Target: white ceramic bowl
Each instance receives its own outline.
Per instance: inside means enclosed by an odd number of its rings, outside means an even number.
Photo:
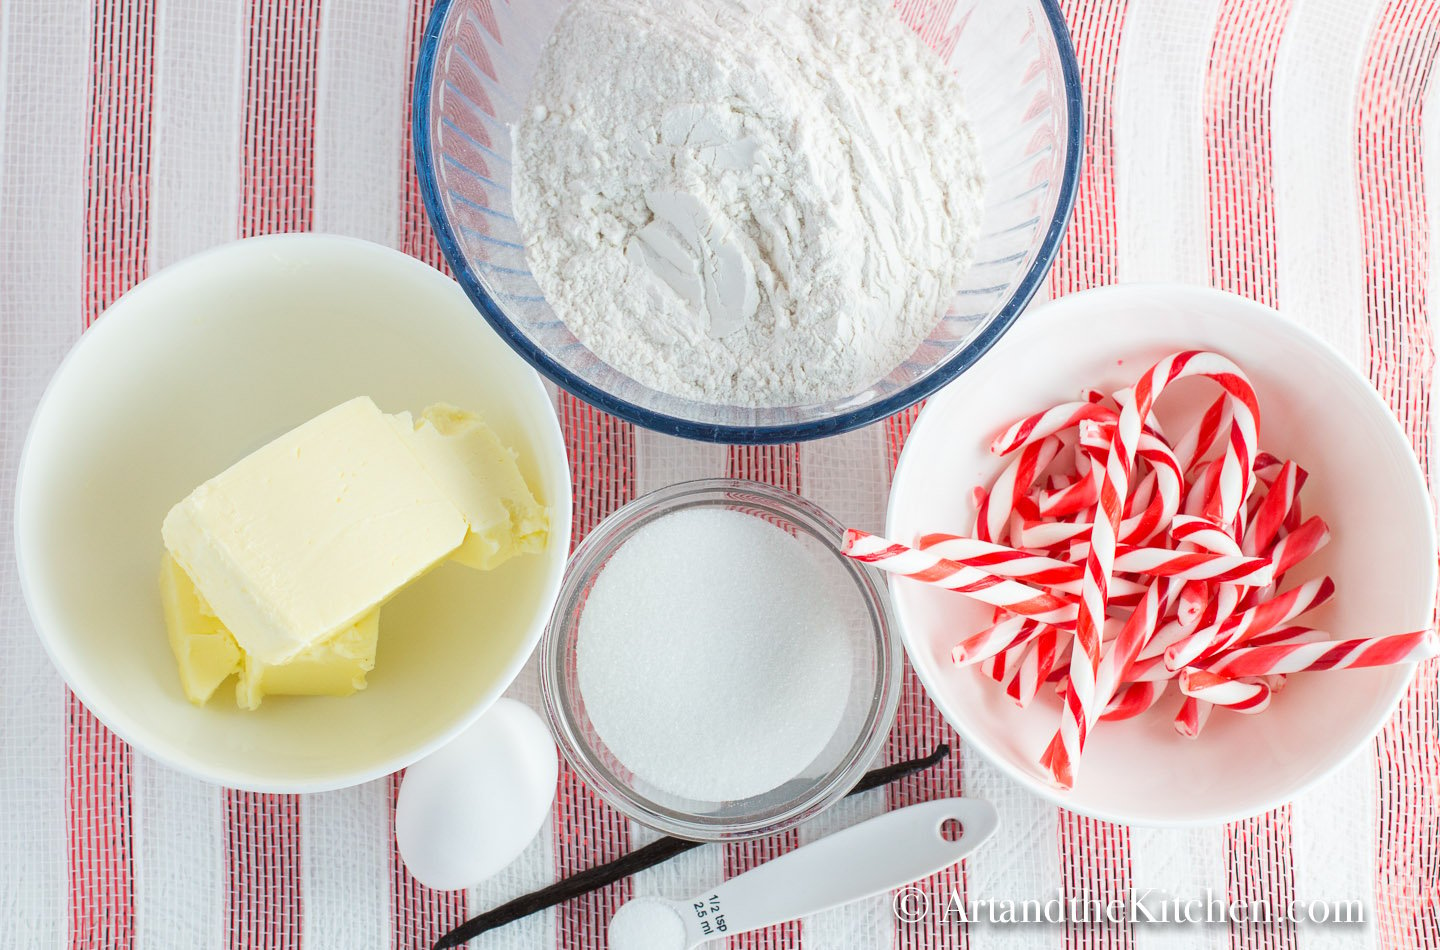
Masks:
[[[398,252],[361,241],[333,236],[287,235],[239,242],[196,256],[145,281],[114,304],[65,359],[40,403],[23,454],[16,495],[16,543],[22,586],[35,626],[49,654],[76,694],[120,737],[179,769],[223,785],[266,791],[315,791],[358,783],[400,769],[446,742],[476,719],[510,684],[538,642],[557,592],[569,541],[570,485],[563,441],[549,397],[538,376],[479,319],[460,288],[437,271]],[[157,588],[161,518],[189,490],[273,437],[360,393],[392,413],[443,400],[479,412],[518,453],[528,478],[553,512],[549,549],[484,574],[451,564],[432,572],[384,607],[376,668],[366,690],[348,698],[274,697],[255,713],[242,712],[220,695],[200,709],[185,701],[168,647]]]
[[[994,351],[928,403],[907,440],[889,500],[888,532],[907,542],[923,531],[968,531],[974,522],[970,487],[989,483],[1002,465],[986,449],[991,438],[1017,417],[1074,398],[1082,386],[1116,387],[1129,384],[1156,360],[1179,349],[1205,348],[1231,356],[1251,377],[1261,402],[1261,448],[1297,461],[1311,473],[1301,496],[1306,514],[1321,514],[1333,528],[1332,544],[1288,576],[1286,584],[1329,573],[1339,588],[1335,600],[1303,621],[1344,637],[1402,632],[1429,625],[1436,584],[1436,542],[1429,494],[1407,438],[1371,386],[1332,349],[1271,309],[1231,295],[1192,286],[1137,285],[1107,288],[1068,297],[1026,314]],[[1102,724],[1091,736],[1073,791],[1057,792],[1034,762],[1057,728],[1059,704],[1048,690],[1027,709],[1018,709],[976,670],[955,668],[948,655],[959,635],[982,628],[989,611],[962,596],[900,580],[892,585],[896,614],[910,658],[932,699],[962,736],[1015,780],[1063,806],[1106,820],[1147,824],[1204,824],[1245,817],[1283,803],[1340,765],[1371,739],[1395,709],[1414,666],[1296,675],[1263,715],[1244,716],[1217,709],[1198,741],[1180,738],[1170,724],[1179,700],[1166,702],[1134,721]],[[1207,382],[1187,379],[1162,395],[1157,411],[1162,423],[1194,414],[1216,390]]]

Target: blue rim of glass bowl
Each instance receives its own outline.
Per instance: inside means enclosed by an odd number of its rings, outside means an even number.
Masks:
[[[868,406],[810,422],[765,426],[735,426],[702,423],[650,410],[614,396],[568,370],[537,346],[506,316],[475,277],[443,212],[438,182],[432,168],[428,123],[432,83],[440,34],[453,0],[437,0],[428,20],[415,75],[412,106],[412,139],[416,170],[425,209],[446,261],[473,304],[497,333],[531,365],[558,386],[599,409],[642,427],[698,441],[734,444],[767,444],[809,440],[853,430],[912,406],[967,370],[999,340],[1029,303],[1049,269],[1072,213],[1083,153],[1084,121],[1079,71],[1068,27],[1056,0],[1040,0],[1056,42],[1065,89],[1067,113],[1067,152],[1056,209],[1035,259],[999,312],[950,362],[907,387]]]

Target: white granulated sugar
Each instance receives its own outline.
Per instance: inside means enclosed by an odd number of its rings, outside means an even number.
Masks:
[[[956,78],[882,0],[576,0],[562,15],[543,53],[524,119],[516,126],[513,201],[531,269],[551,306],[584,344],[610,365],[653,389],[708,402],[747,406],[801,405],[851,395],[891,373],[937,325],[969,265],[982,214],[980,163]]]
[[[678,914],[669,905],[653,899],[640,898],[623,905],[611,919],[607,934],[608,950],[683,950],[688,944],[684,923]]]
[[[765,792],[800,774],[826,746],[843,717],[851,685],[853,631],[859,621],[858,594],[832,555],[757,517],[731,510],[689,509],[666,515],[638,530],[607,562],[584,605],[577,636],[577,680],[589,719],[616,759],[641,779],[678,797],[706,801],[735,801]]]

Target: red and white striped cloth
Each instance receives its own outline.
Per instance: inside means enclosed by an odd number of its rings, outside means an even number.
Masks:
[[[33,404],[61,355],[110,301],[151,270],[235,236],[309,228],[359,235],[440,262],[420,205],[409,157],[407,92],[427,0],[23,0],[0,2],[0,554],[0,948],[419,948],[468,914],[649,840],[565,771],[552,823],[515,867],[470,892],[436,893],[413,882],[396,859],[391,828],[396,778],[336,793],[292,798],[227,792],[188,779],[129,749],[69,695],[42,654],[21,605],[9,540],[14,467]],[[1431,252],[1440,199],[1440,89],[1430,83],[1440,40],[1440,0],[1062,0],[1075,37],[1087,99],[1086,160],[1075,215],[1048,285],[1053,296],[1119,280],[1179,280],[1216,285],[1278,306],[1331,341],[1376,383],[1430,469],[1435,340],[1426,300],[1440,275]],[[941,770],[846,803],[783,841],[699,850],[589,898],[489,935],[480,947],[601,947],[608,914],[627,896],[694,891],[810,838],[886,808],[955,792],[991,798],[1004,816],[1003,839],[927,885],[975,898],[1121,897],[1127,892],[1268,901],[1362,899],[1369,924],[1342,928],[1284,924],[1215,926],[897,924],[884,897],[736,940],[751,948],[1362,948],[1440,948],[1440,672],[1430,663],[1372,749],[1292,806],[1231,826],[1174,831],[1118,827],[1060,811],[1020,790],[964,746]],[[629,498],[678,479],[730,473],[796,488],[856,527],[880,531],[889,476],[915,412],[830,441],[753,450],[694,445],[635,429],[562,394],[557,397],[575,477],[578,534]],[[909,674],[887,758],[910,756],[955,739]],[[964,0],[899,0],[905,17],[940,41],[963,14]],[[535,703],[538,685],[529,671],[512,692]]]

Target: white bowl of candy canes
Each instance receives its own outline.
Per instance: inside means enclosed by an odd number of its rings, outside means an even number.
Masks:
[[[894,479],[885,539],[851,533],[851,552],[890,570],[895,611],[907,651],[931,698],[966,740],[1021,784],[1069,808],[1106,820],[1168,825],[1228,821],[1276,807],[1335,769],[1371,739],[1395,709],[1418,660],[1435,653],[1436,539],[1430,497],[1407,437],[1368,382],[1331,348],[1267,306],[1209,289],[1137,284],[1085,292],[1034,310],[978,365],[930,401],[910,433]],[[1020,420],[1064,404],[1027,432]],[[1114,536],[1098,511],[1118,511]],[[1112,571],[1106,570],[1109,537],[1117,537]]]

